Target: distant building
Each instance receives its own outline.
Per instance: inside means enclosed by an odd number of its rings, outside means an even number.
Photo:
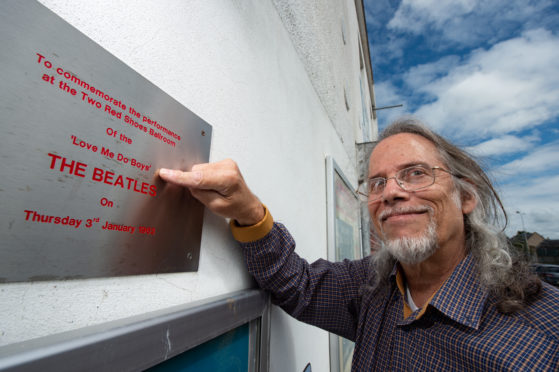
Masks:
[[[555,264],[559,265],[559,240],[553,240],[545,239],[538,245],[537,250],[538,262],[546,264]]]
[[[518,231],[516,235],[510,239],[512,246],[517,249],[518,252],[533,262],[539,262],[538,258],[539,254],[537,249],[540,244],[546,239],[537,232],[530,233],[532,232]],[[525,246],[527,242],[528,247]]]

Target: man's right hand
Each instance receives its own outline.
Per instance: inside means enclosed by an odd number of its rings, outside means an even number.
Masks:
[[[231,158],[217,162],[194,165],[190,172],[162,168],[158,170],[159,177],[167,182],[188,188],[194,197],[215,213],[224,217],[235,219],[241,225],[246,226],[255,224],[264,218],[265,212],[264,207],[257,197],[252,193],[246,184],[236,163]]]

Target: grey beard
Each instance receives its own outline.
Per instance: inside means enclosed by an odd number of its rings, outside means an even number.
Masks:
[[[435,253],[438,248],[437,237],[436,233],[437,229],[436,223],[433,217],[432,211],[429,207],[429,212],[430,220],[428,225],[420,237],[404,237],[388,240],[388,239],[381,241],[381,249],[387,251],[393,258],[402,263],[407,264],[416,264],[422,262]]]

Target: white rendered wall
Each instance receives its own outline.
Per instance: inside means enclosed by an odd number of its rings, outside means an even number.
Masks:
[[[317,93],[320,77],[309,78],[309,63],[300,55],[301,43],[295,48],[292,31],[288,31],[277,10],[279,1],[260,0],[148,1],[85,1],[41,0],[42,3],[213,126],[213,135],[210,159],[214,161],[230,157],[237,161],[248,184],[269,208],[276,220],[285,223],[297,241],[299,254],[311,261],[327,255],[325,157],[331,154],[350,179],[355,182],[355,154],[352,147],[360,132],[358,119],[351,118],[345,106],[325,110],[324,93]],[[205,211],[199,272],[82,280],[1,284],[0,292],[0,346],[147,312],[252,287],[254,283],[247,274],[237,245],[230,236],[226,221]],[[308,361],[316,371],[329,371],[328,336],[326,332],[294,321],[275,307],[272,316],[271,371],[301,371]],[[343,135],[333,122],[343,115],[348,116]],[[354,81],[349,85],[354,103],[359,102]],[[358,66],[352,75],[358,79],[360,72]],[[346,25],[350,32],[356,25]],[[355,13],[348,13],[351,20]]]
[[[306,68],[309,77],[343,144],[350,159],[355,160],[355,143],[374,140],[377,136],[376,123],[371,128],[372,116],[371,99],[365,70],[363,53],[360,53],[361,38],[356,12],[356,1],[311,1],[289,0],[272,0],[277,9],[281,19],[291,36],[292,41]]]

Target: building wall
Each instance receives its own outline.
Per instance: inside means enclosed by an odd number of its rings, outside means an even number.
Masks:
[[[536,250],[537,252],[537,262],[544,264],[552,264],[559,265],[559,240],[554,240],[544,239],[538,246]]]
[[[186,2],[174,1],[88,1],[40,0],[46,6],[213,126],[211,162],[230,157],[237,161],[248,184],[269,208],[275,218],[289,228],[297,241],[299,254],[311,261],[327,255],[325,157],[331,154],[353,184],[356,176],[354,142],[376,137],[376,124],[371,119],[367,76],[360,67],[359,40],[355,6],[352,1],[302,5],[290,1],[241,0],[223,1],[213,0]],[[199,272],[80,280],[2,284],[0,288],[0,346],[186,303],[255,286],[245,269],[238,246],[231,238],[226,221],[205,211]],[[271,371],[301,371],[309,361],[317,372],[329,369],[327,333],[292,320],[276,307],[272,311]],[[342,29],[346,41],[341,40]]]

